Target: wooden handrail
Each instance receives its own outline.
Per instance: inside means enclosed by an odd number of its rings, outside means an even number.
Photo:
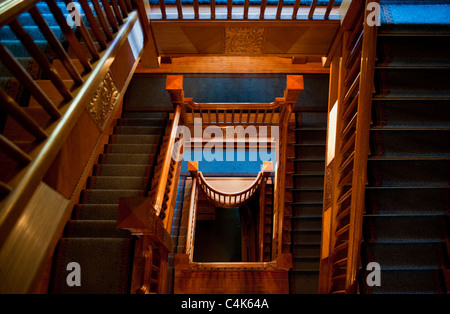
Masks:
[[[261,185],[263,180],[266,180],[269,173],[264,171],[259,172],[257,176],[253,182],[250,186],[243,190],[232,193],[228,192],[221,191],[211,186],[204,177],[201,171],[199,171],[197,176],[199,184],[199,186],[203,191],[210,201],[214,203],[217,207],[230,208],[237,207],[241,206],[250,200]]]
[[[334,85],[330,85],[329,124],[335,125],[335,137],[335,142],[327,141],[327,150],[333,150],[333,156],[327,159],[325,184],[321,258],[319,288],[319,293],[356,293],[360,263],[360,249],[362,238],[362,223],[364,207],[365,187],[367,179],[367,161],[369,149],[369,137],[371,118],[371,109],[376,51],[376,42],[377,28],[365,23],[368,13],[360,3],[356,3],[348,10],[353,13],[349,17],[355,17],[356,8],[364,18],[356,18],[357,24],[343,32],[340,44],[342,51],[330,56],[330,63],[332,68],[331,75],[337,78]],[[350,25],[345,20],[343,24]]]
[[[29,196],[33,193],[43,178],[86,107],[90,101],[95,91],[105,77],[111,65],[119,51],[127,39],[128,34],[130,33],[138,19],[137,12],[131,12],[128,16],[127,20],[121,27],[113,40],[105,51],[101,52],[101,58],[97,61],[93,70],[85,76],[85,83],[78,87],[72,91],[73,99],[62,106],[59,110],[61,117],[50,125],[45,131],[45,133],[32,131],[35,136],[39,136],[42,140],[29,155],[33,160],[22,168],[18,174],[9,182],[2,182],[11,188],[11,192],[0,202],[0,246],[7,237],[7,235],[24,209],[29,200]],[[24,117],[24,121],[25,125],[34,125],[28,123],[25,115],[20,113],[20,107],[9,101],[7,103],[14,107],[10,112],[16,112],[18,116]]]
[[[160,175],[156,192],[153,206],[155,210],[157,215],[164,219],[167,215],[167,213],[163,213],[164,207],[165,202],[166,202],[165,198],[167,187],[175,180],[172,178],[173,170],[171,170],[173,159],[174,153],[174,149],[181,147],[175,147],[175,141],[176,139],[178,126],[180,125],[181,113],[181,105],[176,105],[175,110],[170,131],[169,140],[167,144],[167,148],[164,154],[164,159],[162,166],[160,170]],[[166,228],[171,223],[170,219],[166,219]],[[169,212],[169,217],[171,216]]]
[[[367,164],[369,148],[369,141],[371,118],[371,112],[373,89],[376,55],[376,49],[377,27],[364,23],[361,61],[360,82],[357,113],[355,148],[355,155],[353,165],[352,194],[350,220],[349,240],[348,261],[346,283],[346,293],[356,293],[357,289],[357,278],[360,262],[360,252],[362,237],[362,233],[363,215],[365,207],[365,188],[367,180]],[[366,17],[365,21],[367,21],[368,12],[366,9]],[[368,3],[366,0],[366,8]]]
[[[198,190],[197,183],[198,179],[196,175],[192,175],[192,179],[191,192],[189,208],[189,219],[186,240],[186,253],[189,257],[191,261],[193,260],[194,248],[195,231],[196,227],[197,212]],[[189,170],[192,171],[191,166],[192,165],[188,165]]]

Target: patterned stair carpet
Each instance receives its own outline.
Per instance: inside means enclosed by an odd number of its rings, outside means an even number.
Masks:
[[[449,98],[450,52],[448,48],[450,25],[439,20],[441,13],[448,11],[448,4],[434,5],[406,6],[401,16],[397,6],[383,6],[383,13],[390,12],[388,23],[380,27],[378,39],[378,56],[375,81],[377,89],[373,99],[373,123],[370,134],[371,152],[368,163],[368,184],[366,190],[366,204],[363,229],[364,237],[362,249],[361,293],[446,293],[444,270],[449,268],[447,245],[449,228],[450,129],[450,103]],[[369,262],[377,262],[381,268],[381,286],[368,286],[364,280],[368,273],[364,268]],[[419,15],[416,21],[406,20],[406,14],[413,11]]]
[[[92,176],[88,180],[86,188],[82,193],[79,203],[74,210],[72,219],[67,223],[63,236],[58,245],[55,255],[50,292],[67,294],[76,293],[104,293],[113,294],[129,292],[129,288],[133,254],[133,240],[128,231],[115,229],[119,197],[146,196],[149,188],[149,183],[152,177],[167,118],[167,113],[155,112],[124,112],[122,118],[118,119],[114,132],[94,168]],[[66,267],[69,262],[76,262],[80,264],[81,270],[81,286],[68,286],[65,279],[68,274]]]

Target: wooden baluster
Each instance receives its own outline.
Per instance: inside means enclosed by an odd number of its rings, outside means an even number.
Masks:
[[[210,0],[211,14],[211,19],[215,19],[215,0]]]
[[[232,7],[233,5],[232,0],[227,0],[227,19],[232,19]]]
[[[94,35],[102,50],[107,48],[107,46],[99,27],[97,22],[89,5],[88,4],[87,0],[79,0],[79,2],[86,16],[86,18],[91,28]]]
[[[317,4],[317,0],[313,0],[312,5],[311,3],[310,11],[308,17],[310,19],[312,19],[314,14],[315,9]]]
[[[278,3],[276,15],[276,19],[280,19],[281,18],[281,14],[284,3],[284,0],[278,0]]]
[[[181,0],[176,0],[176,3],[178,15],[178,19],[181,19],[179,20],[183,19],[183,15],[182,6]]]
[[[244,6],[244,10],[243,19],[248,19],[249,3],[250,1],[249,0],[245,0]]]
[[[112,10],[108,0],[101,0],[103,5],[103,9],[106,15],[110,25],[114,33],[115,33],[118,31],[118,27],[117,22],[114,16],[114,14]]]
[[[297,19],[298,10],[300,5],[301,0],[295,0],[294,6],[293,9],[292,19]]]
[[[83,19],[79,19],[79,25],[77,25],[77,29],[78,29],[91,55],[94,60],[98,60],[100,57],[96,47],[84,23]],[[64,0],[66,4],[70,4],[71,0]],[[73,10],[77,11],[76,6]],[[56,10],[60,11],[58,6]]]
[[[67,100],[71,100],[73,97],[69,90],[62,80],[59,76],[55,68],[49,62],[47,58],[40,49],[34,42],[31,36],[27,33],[16,19],[9,24],[11,29],[22,43],[28,52],[36,61],[39,65],[42,70],[49,78],[58,90],[63,97]]]
[[[164,0],[159,0],[159,4],[161,13],[161,17],[163,20],[167,18],[166,8],[165,5]]]
[[[48,97],[36,83],[30,75],[17,61],[0,42],[0,58],[6,66],[11,72],[27,90],[29,90],[31,94],[53,119],[58,119],[61,115],[59,111],[56,107]]]
[[[133,11],[133,7],[130,0],[124,0],[127,8],[128,13],[129,13]]]
[[[3,89],[0,89],[0,108],[4,109],[6,112],[32,135],[39,140],[45,140],[48,136],[45,131],[41,128],[37,122],[16,103],[14,99],[9,96]]]
[[[116,0],[111,0],[112,7],[117,21],[119,25],[122,25],[124,22],[122,16],[122,14],[119,8],[118,4]]]
[[[38,9],[34,6],[28,11],[36,24],[44,35],[58,56],[59,59],[67,71],[74,81],[76,85],[81,85],[83,82],[83,80],[73,64],[71,60],[62,46],[60,42],[56,37],[42,16]]]
[[[0,181],[0,195],[4,195],[8,194],[12,191],[12,187],[5,183],[6,182]]]
[[[122,13],[122,17],[125,18],[129,17],[128,16],[128,10],[126,4],[124,0],[118,0],[119,5]]]
[[[26,165],[31,162],[31,157],[20,149],[20,148],[2,134],[0,134],[0,149],[19,163],[23,165]]]
[[[193,4],[194,10],[195,19],[199,19],[199,1],[197,0],[193,0]]]
[[[334,4],[335,0],[330,0],[327,6],[326,11],[324,15],[324,19],[328,19],[329,17],[329,15],[331,11]]]
[[[93,6],[97,14],[98,19],[108,41],[109,41],[113,39],[113,35],[108,25],[102,9],[100,5],[99,0],[91,0]]]
[[[263,0],[261,1],[260,12],[260,19],[262,20],[264,19],[265,11],[267,3],[267,0]]]
[[[91,71],[92,67],[83,50],[81,46],[72,29],[68,25],[66,19],[61,11],[54,1],[50,0],[45,0],[50,10],[61,29],[62,33],[63,33],[74,53],[87,72]]]

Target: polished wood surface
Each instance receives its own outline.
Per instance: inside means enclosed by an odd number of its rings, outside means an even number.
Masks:
[[[256,57],[234,56],[199,56],[197,57],[187,57],[171,58],[171,63],[161,63],[158,68],[153,68],[145,67],[141,64],[136,68],[136,73],[312,73],[325,74],[329,73],[329,68],[322,67],[321,58],[307,58],[307,62],[303,64],[292,64],[292,58],[286,57]]]
[[[367,182],[367,160],[369,149],[369,135],[371,120],[371,109],[376,51],[376,27],[368,26],[364,19],[355,18],[355,10],[359,10],[360,14],[367,16],[368,12],[361,7],[359,2],[349,7],[346,19],[351,18],[350,22],[343,21],[345,25],[354,25],[341,33],[340,42],[336,44],[336,52],[329,60],[332,69],[332,77],[339,78],[330,83],[329,126],[333,124],[332,117],[334,112],[336,117],[335,134],[329,135],[327,141],[327,149],[335,149],[334,153],[327,160],[324,201],[324,213],[319,286],[319,293],[357,293],[358,275],[361,260],[360,253],[362,237],[362,221],[365,204],[365,186]],[[334,144],[331,139],[336,139]]]

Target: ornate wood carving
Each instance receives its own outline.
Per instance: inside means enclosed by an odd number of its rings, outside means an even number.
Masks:
[[[263,53],[263,46],[265,35],[265,29],[258,27],[226,27],[225,30],[225,53],[239,54],[252,53]]]
[[[109,114],[113,108],[116,101],[119,95],[119,92],[110,72],[108,71],[104,78],[102,82],[98,87],[96,91],[87,108],[90,114],[100,129],[102,129],[107,118]]]

